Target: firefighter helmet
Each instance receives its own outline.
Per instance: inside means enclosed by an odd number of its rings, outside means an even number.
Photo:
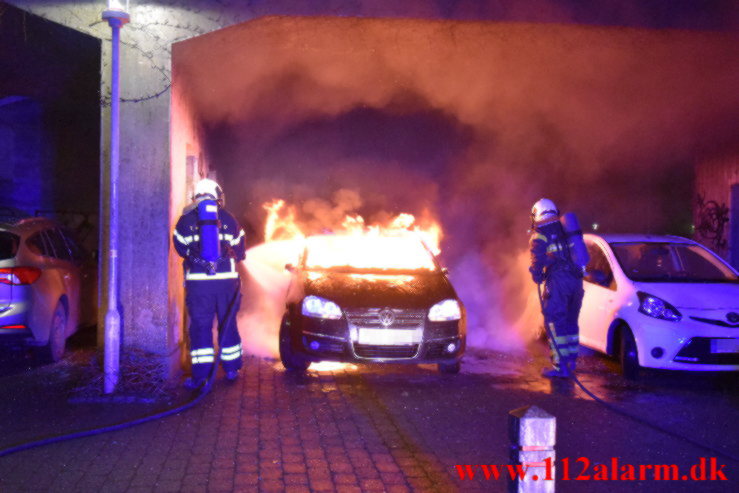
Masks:
[[[223,201],[223,192],[221,188],[218,183],[210,179],[206,178],[199,181],[196,185],[194,194],[196,199],[197,198],[207,195],[211,196],[214,200]]]
[[[533,205],[531,212],[532,221],[537,224],[539,223],[546,222],[557,219],[559,215],[559,211],[554,202],[546,198],[542,198]]]

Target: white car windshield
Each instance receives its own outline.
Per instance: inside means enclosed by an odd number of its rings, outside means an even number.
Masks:
[[[348,272],[381,271],[409,271],[413,272],[422,271],[432,272],[437,268],[431,253],[416,236],[410,236],[338,235],[328,235],[308,238],[307,243],[304,265],[307,270],[326,270]]]
[[[697,245],[686,243],[654,242],[619,242],[610,244],[626,276],[635,281],[642,282],[738,282],[737,275],[708,250]]]

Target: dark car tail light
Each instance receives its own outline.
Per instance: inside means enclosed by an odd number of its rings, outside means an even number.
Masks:
[[[41,275],[41,270],[34,267],[14,267],[12,268],[0,268],[0,283],[11,285],[26,285],[34,283]]]

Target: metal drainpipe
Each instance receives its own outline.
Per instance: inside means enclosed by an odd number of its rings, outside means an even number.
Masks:
[[[108,272],[107,301],[107,311],[105,316],[104,355],[104,394],[110,394],[114,392],[118,382],[119,369],[121,320],[118,310],[118,299],[117,295],[118,281],[118,190],[119,168],[119,105],[120,101],[119,90],[119,60],[120,28],[131,19],[128,13],[121,10],[109,8],[103,12],[102,18],[109,23],[112,33],[110,138],[110,200]]]

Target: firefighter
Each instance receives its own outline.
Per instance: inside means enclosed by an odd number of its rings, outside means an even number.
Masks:
[[[183,259],[187,308],[190,319],[189,333],[192,376],[185,381],[185,387],[192,389],[200,388],[206,383],[216,359],[212,333],[213,318],[217,318],[220,362],[228,381],[237,380],[242,363],[242,348],[236,320],[241,298],[240,285],[237,263],[245,258],[245,233],[236,220],[223,206],[223,193],[221,187],[212,179],[203,179],[196,184],[193,204],[185,208],[174,229],[173,240],[176,251]]]
[[[555,377],[569,378],[575,370],[579,341],[578,319],[583,297],[583,269],[576,265],[571,254],[573,247],[560,221],[560,213],[553,201],[543,198],[536,202],[531,210],[532,226],[532,234],[530,240],[531,263],[530,272],[534,282],[540,285],[544,282],[543,293],[540,289],[544,322],[547,326],[551,353],[552,368],[543,370],[543,376],[550,378]]]

